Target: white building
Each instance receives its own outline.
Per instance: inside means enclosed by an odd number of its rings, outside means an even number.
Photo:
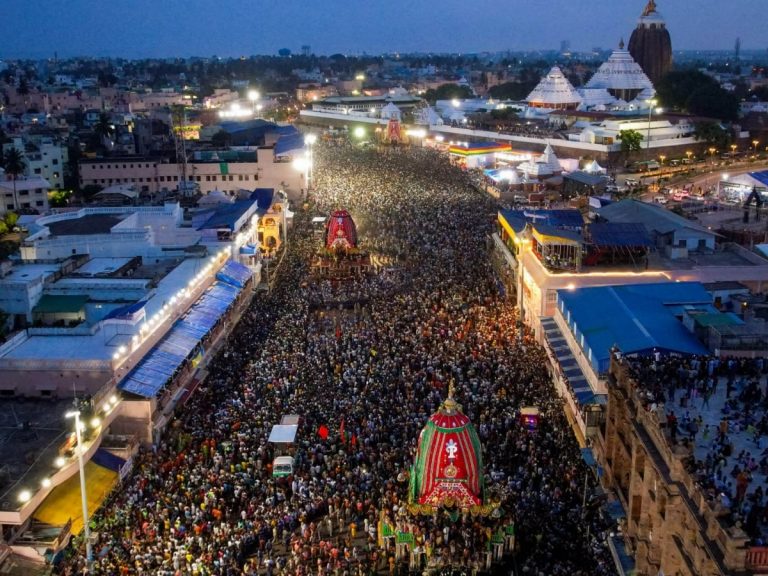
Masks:
[[[40,177],[34,177],[30,178],[21,178],[17,180],[8,180],[0,181],[0,215],[8,211],[29,210],[35,210],[41,213],[47,212],[49,208],[48,197],[48,193],[51,187],[50,183],[46,180]]]
[[[579,92],[582,97],[582,108],[587,109],[597,108],[606,109],[625,109],[634,110],[647,109],[649,105],[645,101],[653,98],[655,91],[652,83],[624,46],[623,40],[618,49],[614,51],[606,62],[602,64],[595,74]]]
[[[28,177],[39,177],[48,181],[51,189],[62,189],[64,184],[64,172],[68,159],[68,151],[66,147],[58,144],[50,137],[14,137],[12,141],[3,145],[3,154],[13,147],[23,154],[25,166],[24,175]]]

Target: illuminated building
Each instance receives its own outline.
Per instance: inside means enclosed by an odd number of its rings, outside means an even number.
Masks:
[[[649,0],[639,20],[636,28],[632,33],[629,43],[629,51],[633,58],[641,67],[652,83],[656,84],[672,69],[672,48],[670,35],[664,19],[657,9],[655,0]]]

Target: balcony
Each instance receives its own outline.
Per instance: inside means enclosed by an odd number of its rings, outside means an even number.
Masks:
[[[768,547],[752,547],[746,550],[745,567],[746,569],[753,572],[764,572],[768,571]]]

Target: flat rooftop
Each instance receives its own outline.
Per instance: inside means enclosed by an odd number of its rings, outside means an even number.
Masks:
[[[132,258],[115,258],[97,257],[90,260],[75,271],[75,274],[87,276],[96,276],[111,275],[130,262]]]
[[[116,334],[112,328],[108,333],[101,329],[91,336],[84,335],[63,336],[59,335],[51,336],[31,336],[2,357],[7,359],[62,360],[111,360],[114,354],[121,345],[127,345],[131,339],[131,334]]]
[[[61,264],[51,263],[49,264],[22,264],[13,266],[9,274],[5,276],[2,280],[23,283],[27,283],[54,273],[60,270]]]
[[[125,216],[118,216],[106,214],[91,214],[78,218],[70,219],[46,224],[50,231],[51,235],[56,236],[106,234],[110,232],[111,228],[120,222]]]
[[[24,489],[28,489],[34,493],[41,485],[41,481],[55,472],[54,461],[59,455],[58,450],[72,426],[63,416],[72,406],[72,399],[51,401],[12,399],[1,399],[0,404],[0,510],[11,511],[19,508],[18,494]]]

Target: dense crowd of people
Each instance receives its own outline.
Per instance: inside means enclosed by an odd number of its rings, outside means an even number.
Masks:
[[[641,383],[647,409],[655,412],[669,442],[689,450],[688,469],[723,521],[731,526],[738,522],[757,545],[765,545],[765,527],[768,522],[768,506],[766,500],[766,478],[768,471],[768,402],[767,386],[768,362],[763,358],[722,358],[706,356],[662,356],[659,352],[646,356],[626,359],[636,380]]]
[[[496,210],[490,198],[477,192],[464,173],[436,152],[422,149],[363,149],[347,145],[316,147],[316,184],[305,210],[297,210],[290,242],[269,295],[257,295],[219,354],[210,361],[205,381],[153,448],[139,452],[132,475],[111,494],[94,518],[98,538],[91,573],[101,575],[406,574],[413,559],[398,559],[390,539],[382,540],[382,519],[413,536],[415,560],[411,573],[476,574],[500,570],[503,574],[597,576],[615,572],[604,538],[609,526],[594,507],[583,507],[585,477],[592,482],[548,374],[545,352],[527,334],[518,339],[515,307],[500,296],[486,252]],[[457,399],[478,430],[484,453],[487,500],[499,500],[500,507],[487,517],[446,514],[419,516],[407,511],[408,475],[421,429],[446,396],[449,383],[454,382]],[[371,275],[351,281],[313,280],[309,264],[319,245],[308,219],[340,207],[348,210],[357,222],[361,248],[382,264]],[[291,476],[273,477],[274,447],[267,440],[272,426],[288,413],[301,416]],[[489,535],[514,524],[515,551],[488,569]],[[59,569],[60,574],[84,573],[86,566],[79,540]],[[538,406],[542,418],[533,431],[518,416],[523,406]]]

